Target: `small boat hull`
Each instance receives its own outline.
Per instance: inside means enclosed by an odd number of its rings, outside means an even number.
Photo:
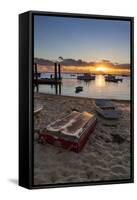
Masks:
[[[59,138],[46,134],[40,134],[39,141],[43,143],[43,144],[47,142],[50,144],[61,147],[65,149],[73,151],[78,153],[79,152],[80,152],[86,143],[91,133],[93,132],[97,122],[97,119],[92,125],[92,126],[85,131],[84,136],[79,142],[75,142],[63,139],[64,138]]]
[[[113,80],[109,79],[106,78],[105,81],[109,82],[113,82],[118,83],[118,80],[116,79]]]
[[[95,108],[98,114],[102,116],[103,118],[111,120],[116,119],[120,118],[119,117],[119,113],[116,111],[114,106],[111,101],[102,99],[99,100],[99,99],[95,101]]]
[[[68,150],[71,150],[75,152],[80,152],[86,143],[90,135],[93,131],[97,122],[97,120],[94,114],[92,114],[85,112],[81,113],[74,111],[71,114],[66,116],[65,118],[57,120],[47,127],[47,128],[44,132],[40,134],[39,141],[44,144],[45,143],[47,142],[56,146],[62,147]]]
[[[101,115],[103,118],[111,120],[118,119],[119,116],[116,110],[108,109],[104,109],[106,110],[99,108],[101,107],[96,106],[96,110],[100,116]]]
[[[116,78],[116,77],[112,75],[109,75],[105,77],[105,81],[109,82],[113,82],[118,83],[120,80],[122,82],[123,79],[121,78]]]
[[[75,92],[77,93],[83,91],[83,87],[82,86],[78,86],[77,88],[76,86]]]
[[[77,76],[77,79],[80,80],[95,80],[95,77],[89,77],[85,78],[87,77]]]
[[[90,75],[92,74],[85,73],[84,75],[78,76],[77,77],[78,80],[82,80],[86,81],[95,80],[95,75]]]

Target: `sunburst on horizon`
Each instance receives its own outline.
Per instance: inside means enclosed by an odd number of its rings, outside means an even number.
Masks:
[[[97,66],[96,69],[97,72],[104,72],[108,69],[104,66]]]

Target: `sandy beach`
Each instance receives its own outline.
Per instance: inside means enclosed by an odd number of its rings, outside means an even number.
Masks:
[[[35,105],[42,105],[43,109],[39,115],[34,117],[34,126],[35,131],[34,136],[34,185],[48,184],[65,183],[79,182],[112,180],[129,179],[130,177],[130,133],[130,101],[113,101],[116,108],[120,113],[120,117],[116,124],[108,125],[106,120],[105,120],[97,114],[95,110],[94,104],[94,100],[89,98],[62,96],[49,95],[43,94],[35,94],[34,101]],[[71,112],[72,110],[92,112],[96,113],[98,122],[94,131],[90,136],[89,139],[84,147],[81,152],[77,153],[63,149],[63,148],[51,145],[47,143],[43,145],[43,144],[38,143],[38,132],[42,132],[43,129],[50,123],[56,120],[57,118],[62,117]]]

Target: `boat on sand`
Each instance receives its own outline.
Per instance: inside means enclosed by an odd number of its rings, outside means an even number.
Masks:
[[[112,102],[112,101],[105,99],[99,99],[95,100],[95,108],[98,114],[102,116],[103,118],[111,120],[114,119],[118,119],[119,117],[119,113],[115,108],[115,107]]]
[[[88,138],[93,131],[95,127],[97,120],[94,113],[83,112],[81,113],[76,111],[72,111],[72,112],[64,117],[57,120],[48,125],[43,132],[43,133],[40,134],[40,142],[44,143],[47,142],[51,144],[63,147],[63,148],[77,152],[81,151],[88,139]]]

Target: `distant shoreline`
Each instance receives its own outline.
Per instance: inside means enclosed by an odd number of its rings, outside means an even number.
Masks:
[[[98,75],[103,75],[112,74],[116,76],[125,76],[129,77],[132,75],[130,74],[124,73],[120,74],[114,73],[104,73],[100,74],[102,73],[90,72],[60,72],[63,74],[81,74],[88,73]],[[41,73],[53,73],[54,75],[54,71],[38,71]]]

